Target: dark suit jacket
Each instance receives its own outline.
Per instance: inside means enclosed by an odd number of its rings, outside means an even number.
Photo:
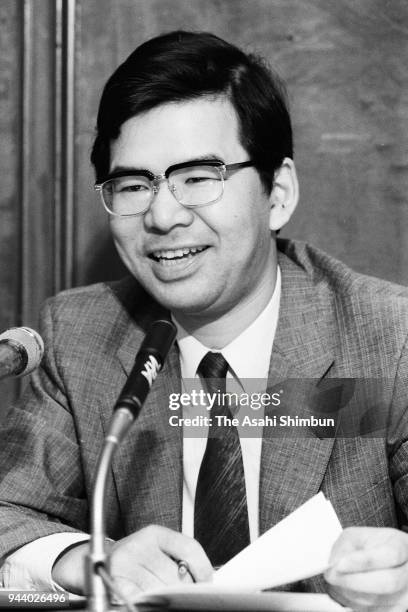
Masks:
[[[279,319],[269,371],[269,386],[274,388],[286,380],[312,380],[324,390],[322,382],[338,379],[359,379],[379,381],[378,392],[363,394],[362,406],[353,393],[353,401],[341,403],[343,429],[337,427],[337,435],[326,438],[311,428],[300,435],[266,435],[263,440],[260,479],[260,531],[265,531],[322,489],[332,502],[343,525],[396,526],[408,521],[408,452],[407,375],[408,289],[355,273],[334,259],[304,244],[278,240],[279,262],[282,273],[282,293]],[[33,375],[24,399],[3,419],[0,442],[0,557],[36,538],[60,531],[88,529],[89,501],[98,454],[110,420],[113,405],[132,366],[136,352],[151,321],[163,312],[131,278],[112,284],[101,284],[64,292],[46,303],[42,316],[42,332],[47,348],[42,367]],[[154,522],[180,531],[182,492],[182,429],[169,427],[168,395],[180,389],[180,368],[176,345],[155,383],[139,419],[113,460],[113,480],[107,500],[108,534],[115,539]],[[317,578],[295,588],[323,589],[323,580]],[[366,415],[374,413],[384,419],[385,427],[380,430]],[[298,395],[295,414],[305,409]],[[365,428],[362,436],[355,428],[354,420]],[[320,400],[320,413],[326,409]]]

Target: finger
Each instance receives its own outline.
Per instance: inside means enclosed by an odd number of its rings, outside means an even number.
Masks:
[[[369,545],[372,540],[378,538],[378,528],[364,527],[350,527],[343,530],[343,531],[336,541],[332,548],[330,558],[330,565],[337,563],[338,559],[354,551],[362,549]],[[384,529],[382,533],[394,530]]]
[[[170,557],[162,551],[158,551],[160,552],[150,559],[140,559],[139,562],[140,566],[151,572],[163,584],[171,585],[178,581],[186,583],[192,583],[194,582],[192,573],[189,566],[188,562],[184,561],[176,560]],[[183,565],[179,566],[181,562]]]
[[[365,593],[361,593],[351,590],[327,585],[327,591],[330,597],[342,605],[353,610],[355,612],[405,612],[407,608],[407,603],[406,598],[397,596],[383,595],[374,595]]]
[[[328,583],[327,588],[327,592],[332,599],[344,606],[348,608],[352,608],[356,612],[361,609],[363,610],[368,608],[372,603],[372,597],[368,598],[367,595],[354,592],[347,589],[337,587]]]
[[[389,542],[384,542],[376,546],[371,545],[366,548],[345,553],[334,562],[330,566],[340,573],[370,572],[373,570],[387,569],[401,566],[408,562],[408,548],[400,542],[394,541],[391,546]]]
[[[182,560],[178,562],[178,577],[181,582],[188,583],[193,583],[193,576],[191,572],[190,568],[187,562],[183,560]]]
[[[156,546],[149,545],[147,546],[140,546],[130,551],[128,546],[120,548],[120,547],[113,551],[111,557],[111,571],[112,575],[121,577],[140,585],[142,589],[152,588],[173,583],[177,580],[178,565]]]
[[[325,580],[331,585],[344,590],[352,591],[364,594],[381,596],[382,595],[396,595],[406,591],[408,584],[408,563],[392,569],[383,569],[367,572],[341,573],[332,568],[325,573]]]
[[[375,601],[375,596],[370,596],[366,594],[363,594],[347,589],[336,587],[332,585],[327,585],[327,592],[332,599],[344,606],[351,609],[355,612],[363,611],[365,612],[369,611],[374,612],[380,602]],[[382,612],[384,612],[383,608]]]
[[[191,573],[196,582],[209,581],[213,573],[213,569],[211,564],[201,545],[194,539],[168,529],[163,528],[159,537],[159,545],[162,551],[171,557],[177,560],[183,560],[187,562]]]
[[[130,573],[132,574],[121,574],[116,572],[112,572],[112,576],[118,589],[123,597],[133,600],[137,595],[144,591],[158,588],[163,585],[163,582],[159,579],[154,574],[144,567],[139,566]]]
[[[139,565],[155,576],[160,583],[167,585],[174,584],[179,579],[178,566],[177,561],[170,557],[164,552],[160,550],[154,556],[146,558],[141,558],[139,561]]]

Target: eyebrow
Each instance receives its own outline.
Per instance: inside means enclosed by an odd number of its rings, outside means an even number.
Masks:
[[[183,164],[184,163],[199,162],[205,160],[216,160],[223,161],[222,156],[212,153],[210,153],[194,157],[170,164],[169,168],[170,167],[179,163]],[[155,174],[150,170],[141,166],[128,166],[118,165],[113,167],[111,171],[108,174],[108,176],[118,173],[125,173],[127,172],[132,173],[139,170],[147,170],[153,174]]]

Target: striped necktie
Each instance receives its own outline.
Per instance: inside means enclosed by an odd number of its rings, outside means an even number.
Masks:
[[[225,419],[216,419],[215,416],[232,418],[228,405],[224,405],[222,398],[226,390],[226,376],[228,369],[228,364],[221,353],[208,352],[201,361],[197,371],[202,379],[207,392],[211,394],[221,394],[221,402],[214,402],[210,415],[212,422],[209,431],[205,453],[201,465],[198,478],[195,499],[194,528],[194,536],[202,545],[213,566],[221,566],[248,545],[250,540],[243,461],[238,431],[234,425],[224,425]]]

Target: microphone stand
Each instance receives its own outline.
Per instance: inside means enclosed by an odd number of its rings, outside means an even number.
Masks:
[[[96,475],[91,504],[91,529],[90,548],[86,560],[86,590],[88,598],[88,609],[92,612],[106,612],[109,606],[109,590],[125,600],[125,604],[129,610],[134,612],[134,608],[131,602],[127,602],[116,587],[109,573],[108,562],[108,555],[105,548],[105,508],[106,486],[112,460],[114,453],[140,412],[152,385],[157,376],[176,337],[176,327],[170,320],[158,320],[153,322],[137,354],[133,368],[114,408],[114,414],[103,447],[99,456],[96,471]]]
[[[107,570],[108,555],[105,548],[105,503],[107,479],[114,454],[118,446],[125,436],[134,419],[132,415],[127,408],[119,408],[112,419],[110,428],[98,459],[95,482],[93,491],[91,507],[91,533],[89,553],[86,560],[86,568],[88,603],[88,609],[94,612],[105,612],[109,607],[108,589],[104,579],[99,572],[101,568]]]

